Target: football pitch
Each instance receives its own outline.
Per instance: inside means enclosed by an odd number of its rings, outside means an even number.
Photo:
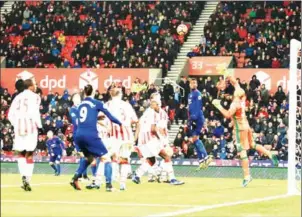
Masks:
[[[66,174],[56,177],[52,175],[45,165],[43,168],[46,174],[42,174],[42,170],[37,171],[32,180],[33,192],[24,192],[20,187],[20,176],[17,174],[7,173],[3,173],[3,166],[1,166],[1,216],[46,216],[163,216],[279,216],[301,216],[301,196],[285,196],[287,180],[259,179],[254,179],[247,188],[241,188],[241,178],[189,177],[181,177],[186,183],[181,186],[174,186],[164,183],[150,183],[144,178],[140,185],[133,184],[130,179],[127,184],[127,190],[122,192],[118,190],[118,183],[113,183],[117,190],[113,192],[105,192],[104,186],[98,190],[86,190],[84,187],[86,183],[82,183],[83,191],[74,191],[69,184],[71,174]],[[229,168],[223,168],[225,171]]]

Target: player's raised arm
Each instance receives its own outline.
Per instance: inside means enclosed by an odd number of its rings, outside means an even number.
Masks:
[[[97,110],[102,112],[113,122],[119,125],[122,125],[122,123],[107,110],[102,102],[98,101],[97,100],[96,107],[97,105]]]
[[[229,110],[224,109],[221,104],[221,100],[218,100],[216,99],[212,101],[212,104],[222,113],[224,117],[229,118],[231,118],[236,112],[236,102],[233,102],[231,105]]]
[[[228,79],[232,85],[233,85],[235,89],[240,88],[241,88],[240,85],[234,76],[227,76],[226,79]]]

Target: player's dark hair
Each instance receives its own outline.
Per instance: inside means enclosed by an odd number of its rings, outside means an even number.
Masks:
[[[35,84],[33,82],[31,79],[26,79],[24,82],[24,88],[27,89]]]
[[[89,84],[84,87],[84,92],[86,96],[91,96],[93,91],[93,89],[92,85]]]
[[[23,92],[25,88],[24,83],[25,82],[21,79],[20,79],[16,81],[15,86],[15,87],[18,92],[19,93]]]
[[[195,78],[191,78],[191,81],[197,81],[197,79]]]

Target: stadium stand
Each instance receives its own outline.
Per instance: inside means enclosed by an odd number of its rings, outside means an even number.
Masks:
[[[210,20],[204,28],[204,36],[201,40],[200,44],[192,49],[192,51],[188,53],[188,57],[199,56],[233,56],[235,61],[235,66],[239,68],[289,68],[289,40],[294,39],[301,40],[301,33],[300,29],[301,23],[301,7],[299,1],[269,1],[259,2],[255,1],[243,2],[226,2],[222,1],[219,4],[215,13],[211,15]]]
[[[52,67],[75,68],[83,67],[98,68],[122,67],[137,68],[162,68],[165,72],[173,62],[185,38],[176,34],[176,27],[182,22],[190,28],[197,20],[204,5],[203,2],[161,2],[140,2],[136,3],[130,2],[59,2],[27,1],[25,2],[17,2],[13,5],[12,12],[4,16],[6,18],[1,21],[0,55],[7,55],[7,67]]]
[[[185,38],[176,34],[176,26],[183,22],[190,28],[194,25],[204,6],[204,2],[142,2],[135,4],[128,2],[58,2],[26,1],[13,4],[12,12],[5,16],[0,25],[0,55],[7,56],[7,67],[30,67],[99,68],[121,67],[130,68],[163,68],[163,75],[173,62]],[[300,39],[300,19],[301,9],[296,2],[220,2],[215,13],[211,17],[204,30],[204,36],[201,40],[201,44],[193,48],[187,56],[233,56],[237,67],[255,68],[287,68],[289,64],[289,41],[293,38]],[[256,142],[276,151],[281,160],[287,160],[287,143],[286,128],[288,124],[288,99],[281,87],[275,94],[270,95],[264,86],[255,78],[248,83],[240,84],[248,93],[247,105],[249,121],[255,132]],[[236,156],[236,148],[232,142],[232,128],[228,120],[222,118],[212,107],[211,100],[218,96],[217,84],[209,79],[200,79],[198,86],[203,95],[204,109],[206,121],[203,131],[202,138],[208,150],[215,158],[232,159]],[[124,99],[130,101],[139,117],[148,105],[147,98],[156,90],[161,91],[164,108],[169,112],[170,122],[186,122],[186,99],[189,89],[188,80],[184,78],[178,84],[185,90],[184,99],[180,95],[179,89],[174,90],[170,83],[164,86],[163,91],[151,84],[136,84],[136,91],[127,90]],[[71,128],[67,112],[71,105],[70,96],[67,90],[64,94],[54,93],[42,96],[41,110],[44,128],[53,130],[66,141],[68,155],[73,155]],[[13,97],[4,87],[0,89],[1,103],[1,150],[7,154],[11,154],[13,130],[6,116]],[[186,137],[186,125],[180,127],[179,132],[174,142],[174,157],[195,157],[194,149]],[[45,155],[45,134],[39,137],[38,152]],[[222,94],[222,104],[227,108],[230,104],[230,96]],[[96,98],[104,101],[108,100],[108,93],[97,93]],[[266,158],[250,151],[249,155],[255,159]],[[232,89],[227,84],[226,88]]]

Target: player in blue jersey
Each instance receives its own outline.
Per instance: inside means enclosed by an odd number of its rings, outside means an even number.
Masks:
[[[198,84],[196,79],[192,78],[190,82],[191,93],[189,94],[188,99],[189,114],[188,127],[188,135],[195,146],[197,153],[197,154],[199,161],[200,168],[207,168],[210,163],[211,163],[212,159],[207,153],[205,148],[201,140],[200,139],[200,135],[204,122],[204,117],[202,109],[202,96],[200,92],[197,88]]]
[[[48,131],[47,134],[48,141],[47,139],[46,144],[48,150],[49,158],[50,156],[49,165],[54,169],[56,177],[57,176],[59,176],[61,172],[61,169],[60,164],[63,153],[63,150],[65,150],[64,144],[62,140],[58,137],[53,135],[53,133],[52,131]]]
[[[75,139],[76,135],[76,133],[78,125],[78,120],[79,116],[78,107],[79,106],[81,102],[81,98],[80,94],[74,94],[72,97],[73,106],[70,108],[69,113],[73,127],[73,139]],[[79,146],[74,142],[74,145],[77,152],[81,158],[79,163],[80,163],[84,160],[84,156],[80,149],[79,150]],[[82,175],[84,179],[85,180],[89,180],[88,176],[87,175],[87,170],[85,170]]]
[[[93,97],[94,95],[93,87],[91,85],[87,85],[84,89],[85,99],[81,103],[78,108],[79,116],[78,121],[78,125],[76,134],[75,141],[85,156],[85,160],[81,163],[79,168],[74,175],[70,184],[73,188],[77,190],[81,190],[78,181],[79,178],[87,168],[93,161],[95,157],[101,157],[108,152],[105,146],[99,137],[97,128],[98,114],[101,111],[113,122],[119,125],[123,124],[117,119],[107,110],[102,102],[94,99]],[[108,182],[106,185],[106,190],[111,192],[112,188],[112,184]],[[111,169],[111,175],[112,173],[112,167]]]

